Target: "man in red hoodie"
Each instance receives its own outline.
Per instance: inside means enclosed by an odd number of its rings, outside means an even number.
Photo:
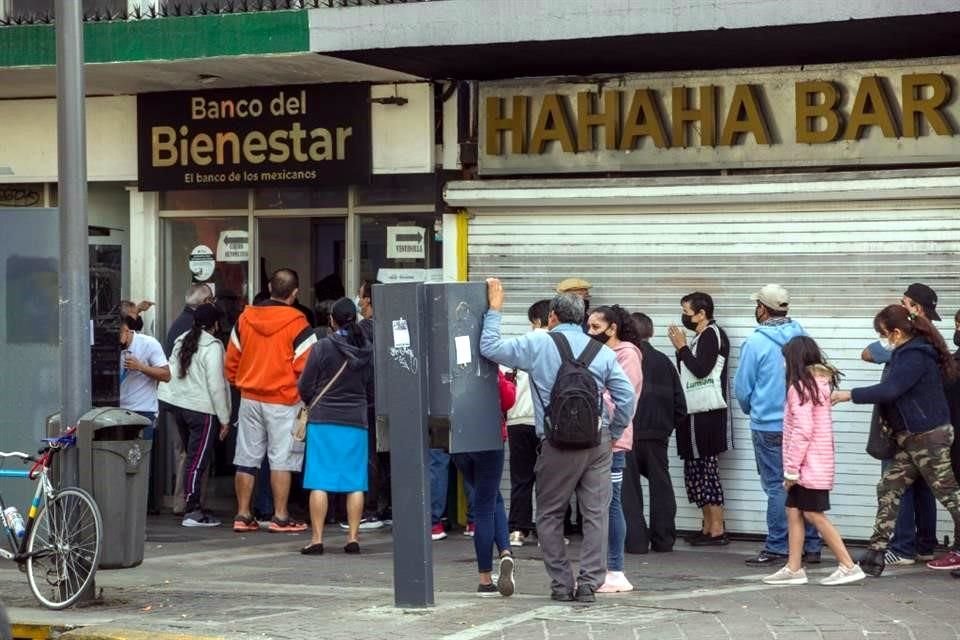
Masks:
[[[273,273],[269,283],[270,299],[245,308],[232,331],[227,351],[226,374],[229,382],[239,388],[241,396],[238,418],[238,430],[234,463],[237,469],[235,479],[238,509],[234,522],[234,532],[256,531],[260,527],[251,514],[251,499],[259,466],[266,454],[271,468],[270,478],[274,502],[274,516],[269,526],[271,532],[297,532],[306,530],[306,524],[290,519],[287,506],[292,472],[301,470],[303,458],[303,443],[292,440],[292,430],[296,415],[301,404],[296,384],[316,337],[302,313],[291,305],[298,295],[299,285],[297,274],[289,269],[280,269]]]

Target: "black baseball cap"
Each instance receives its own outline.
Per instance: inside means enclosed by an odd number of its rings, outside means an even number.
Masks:
[[[937,299],[937,295],[935,291],[928,286],[921,283],[912,283],[906,290],[903,295],[909,297],[923,308],[926,315],[931,321],[940,321],[942,317],[936,312]]]

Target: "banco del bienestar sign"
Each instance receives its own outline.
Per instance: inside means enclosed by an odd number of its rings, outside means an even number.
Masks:
[[[910,62],[598,77],[571,79],[521,80],[483,83],[480,93],[480,172],[487,175],[795,166],[903,164],[954,162],[960,157],[960,109],[956,88],[960,79],[960,57]]]
[[[300,85],[142,94],[138,96],[138,141],[139,189],[145,191],[236,187],[328,185],[359,183],[369,180],[372,160],[369,85],[353,84]]]

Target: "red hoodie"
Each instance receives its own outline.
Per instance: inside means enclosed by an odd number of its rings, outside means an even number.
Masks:
[[[505,417],[506,412],[513,407],[516,400],[516,385],[505,377],[504,373],[498,369],[498,378],[500,398],[500,408],[503,415],[501,422],[502,437],[503,441],[507,441],[507,427]]]
[[[229,382],[240,389],[241,397],[273,404],[294,405],[300,402],[297,381],[304,368],[311,348],[316,342],[316,336],[301,312],[293,307],[277,301],[271,300],[253,306],[247,306],[239,318],[231,334],[226,356],[226,375]]]

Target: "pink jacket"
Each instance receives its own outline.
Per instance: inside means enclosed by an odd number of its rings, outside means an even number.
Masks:
[[[624,341],[613,348],[617,361],[621,366],[633,386],[636,398],[639,398],[643,382],[642,365],[642,353],[634,344]],[[631,451],[633,444],[633,425],[631,419],[620,438],[616,442],[613,447],[613,451]],[[612,414],[613,408],[613,403],[606,391],[603,396],[608,409]]]
[[[783,427],[783,466],[785,479],[798,481],[799,485],[809,489],[828,490],[833,488],[835,472],[834,442],[832,428],[831,390],[829,373],[821,367],[814,367],[814,375],[818,386],[821,404],[817,405],[810,399],[801,405],[800,395],[792,384],[787,391]]]

